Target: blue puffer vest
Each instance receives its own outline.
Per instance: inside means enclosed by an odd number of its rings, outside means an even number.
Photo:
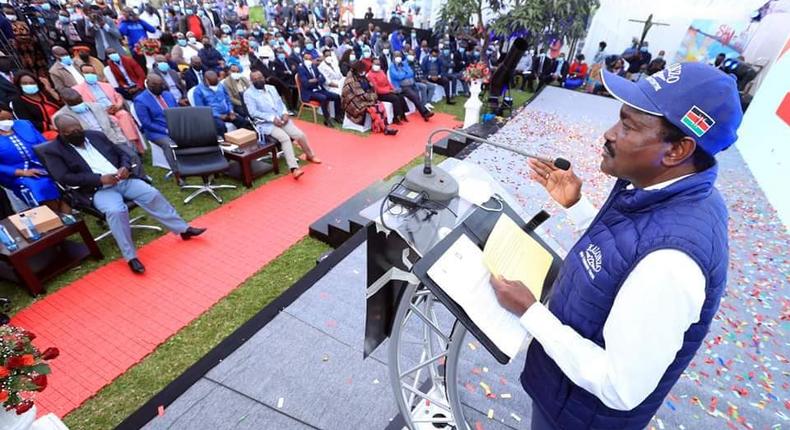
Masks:
[[[696,261],[706,278],[706,296],[699,321],[686,330],[683,345],[654,390],[641,404],[629,411],[619,411],[607,407],[596,397],[572,382],[546,353],[537,341],[531,343],[521,378],[522,385],[546,417],[557,429],[642,429],[646,426],[693,357],[707,333],[725,287],[728,261],[727,222],[727,208],[714,186],[717,170],[715,166],[657,190],[627,189],[628,182],[619,179],[598,215],[569,253],[554,284],[549,309],[560,321],[576,330],[579,334],[604,348],[603,329],[614,300],[623,282],[641,259],[654,250],[670,248],[682,251]]]

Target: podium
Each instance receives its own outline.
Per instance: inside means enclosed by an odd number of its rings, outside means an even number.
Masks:
[[[462,308],[455,303],[427,276],[427,271],[460,235],[465,235],[482,248],[500,216],[504,214],[512,219],[552,255],[552,263],[545,281],[541,300],[545,301],[562,262],[556,251],[561,248],[554,241],[539,234],[539,224],[549,217],[544,211],[527,220],[515,200],[504,188],[479,166],[456,159],[447,159],[441,166],[460,183],[460,195],[441,208],[408,210],[398,207],[385,208],[389,205],[379,199],[359,214],[372,221],[367,228],[367,308],[364,345],[365,358],[388,338],[388,364],[391,383],[401,416],[410,430],[432,429],[453,426],[458,429],[471,429],[464,417],[458,390],[458,362],[467,334],[471,334],[503,365],[510,360],[471,321]],[[480,204],[480,189],[483,183],[493,197],[479,205],[468,199],[477,199]]]

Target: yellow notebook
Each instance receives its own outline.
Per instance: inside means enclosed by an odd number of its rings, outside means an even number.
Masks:
[[[512,281],[520,281],[529,288],[535,297],[539,300],[543,289],[543,285],[553,259],[552,255],[535,240],[520,228],[509,216],[502,214],[496,224],[483,250],[483,256],[484,264],[493,275]]]

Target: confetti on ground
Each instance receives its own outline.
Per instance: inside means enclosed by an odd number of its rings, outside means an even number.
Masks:
[[[157,412],[158,416],[163,416],[165,413],[165,408],[163,405],[159,405],[157,408]]]
[[[277,408],[281,410],[284,404],[284,398],[282,397],[280,397],[277,402]]]
[[[510,415],[515,421],[520,422],[522,420],[520,416],[516,415],[516,414],[511,412]]]
[[[489,409],[487,415],[488,419],[491,420],[493,419],[494,415],[494,411],[493,409]]]
[[[473,349],[473,351],[477,349],[477,348],[474,344],[470,342],[469,344],[468,342],[468,346],[472,351]]]
[[[500,394],[500,398],[507,399],[513,398],[511,397],[513,396],[509,393],[502,393],[504,394]]]
[[[373,382],[373,384],[378,384],[381,382],[377,379],[374,379]]]

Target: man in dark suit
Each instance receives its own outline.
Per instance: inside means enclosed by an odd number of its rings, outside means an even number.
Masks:
[[[165,56],[160,54],[155,56],[155,63],[152,68],[152,73],[157,75],[162,78],[166,85],[166,90],[178,101],[181,106],[189,106],[189,103],[187,99],[187,88],[179,73],[171,67]]]
[[[321,104],[322,113],[324,117],[324,124],[329,127],[333,127],[333,125],[329,110],[329,101],[334,102],[335,121],[342,123],[344,115],[341,106],[341,101],[340,96],[325,89],[324,84],[326,80],[324,76],[320,73],[317,67],[313,62],[310,54],[305,54],[303,63],[298,69],[298,77],[301,88],[301,97],[304,102],[317,101]]]
[[[131,234],[128,211],[125,201],[129,200],[133,201],[170,230],[181,235],[182,239],[186,240],[203,233],[205,229],[191,227],[180,217],[172,206],[160,192],[141,179],[134,177],[131,172],[133,167],[129,156],[114,145],[103,133],[95,131],[85,131],[76,117],[67,114],[59,116],[55,121],[59,134],[58,138],[43,149],[44,160],[52,177],[61,184],[70,187],[78,187],[77,192],[97,209],[104,214],[113,236],[133,272],[140,274],[144,272],[145,268],[138,258]]]
[[[528,78],[528,87],[530,91],[534,91],[534,81],[537,77],[539,81],[538,89],[550,82],[551,78],[551,74],[554,70],[555,66],[554,61],[546,55],[546,49],[541,49],[538,55],[534,55],[532,62],[532,72]]]
[[[188,69],[183,72],[183,78],[185,82],[186,88],[187,91],[196,86],[202,83],[204,79],[203,76],[204,70],[201,58],[197,56],[193,56],[190,61],[191,65]]]
[[[262,73],[267,84],[274,86],[280,96],[285,102],[289,110],[293,110],[298,107],[298,96],[292,75],[287,74],[285,66],[271,58],[267,57],[263,57],[260,61],[257,70]],[[290,82],[282,80],[280,76],[284,76],[286,79],[290,76]]]
[[[549,82],[552,82],[556,81],[559,85],[563,85],[564,81],[568,74],[569,68],[569,64],[565,57],[565,53],[561,53],[558,58],[554,60],[550,76]]]

